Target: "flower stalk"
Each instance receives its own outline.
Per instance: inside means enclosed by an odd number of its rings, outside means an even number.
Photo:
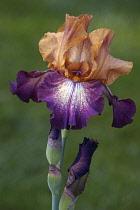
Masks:
[[[60,191],[61,181],[61,172],[56,166],[50,165],[50,167],[48,175],[48,185],[50,190],[52,194],[52,210],[58,210],[59,195]]]
[[[64,154],[66,142],[67,137],[69,130],[65,129],[63,129],[61,130],[62,142],[62,150],[60,164],[60,168],[62,171],[63,162],[64,158]]]
[[[52,194],[52,210],[58,210],[59,200],[60,189],[62,180],[62,173],[61,173],[64,156],[65,145],[68,132],[69,131],[65,129],[63,130],[56,129],[52,127],[49,134],[48,139],[48,141],[46,151],[46,156],[49,163],[48,181],[48,185],[50,190]]]

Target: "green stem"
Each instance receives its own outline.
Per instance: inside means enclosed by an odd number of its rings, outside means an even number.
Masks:
[[[59,202],[59,196],[55,195],[52,193],[52,210],[58,210]]]
[[[63,162],[64,158],[64,154],[66,142],[67,137],[68,133],[68,130],[67,129],[63,129],[62,131],[61,129],[62,141],[62,153],[60,163],[60,170],[62,170]]]
[[[58,150],[55,146],[56,145],[52,146],[50,143],[50,148],[48,145],[46,155],[50,165],[48,176],[48,185],[51,191],[52,195],[52,210],[58,210],[59,202],[60,187],[61,183],[62,175],[62,167],[64,156],[65,145],[68,132],[68,130],[64,129],[60,131],[62,132],[61,133],[62,141],[61,153],[60,153],[59,152],[60,148],[58,146]],[[59,158],[58,163],[59,164],[55,165],[56,159],[53,157],[53,156],[58,153],[57,159],[58,158]],[[59,153],[60,155],[59,157]]]

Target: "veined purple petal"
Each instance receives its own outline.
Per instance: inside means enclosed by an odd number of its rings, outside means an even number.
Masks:
[[[112,127],[122,128],[124,126],[133,122],[133,120],[131,119],[134,115],[136,111],[136,107],[134,101],[130,99],[127,99],[119,100],[117,96],[111,94],[110,89],[106,87],[103,92],[107,97],[109,101],[109,105],[112,105],[113,107],[113,120]]]
[[[102,112],[104,105],[104,100],[102,96],[101,95],[103,91],[104,88],[99,81],[96,80],[87,82],[75,82],[67,78],[62,75],[57,71],[47,75],[44,79],[44,81],[40,87],[39,88],[38,97],[40,101],[45,101],[47,102],[47,106],[53,113],[52,117],[51,118],[51,123],[54,127],[58,129],[62,129],[69,128],[69,126],[72,126],[72,129],[79,129],[86,126],[87,122],[90,117],[94,115],[99,114]]]
[[[136,111],[136,107],[134,101],[130,99],[128,99],[120,100],[115,98],[115,100],[113,102],[113,121],[112,125],[113,127],[122,128],[124,126],[133,122],[133,120],[131,119],[134,115]]]
[[[37,95],[38,89],[38,88],[42,82],[44,78],[48,73],[52,71],[53,70],[48,70],[43,72],[37,71],[28,72],[21,70],[23,71],[19,71],[17,77],[17,82],[10,82],[10,89],[12,93],[12,94],[16,94],[21,100],[28,103],[29,101],[29,99],[31,99],[36,102],[40,102]]]

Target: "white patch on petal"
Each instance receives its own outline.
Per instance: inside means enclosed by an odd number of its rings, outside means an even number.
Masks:
[[[72,96],[74,88],[74,85],[72,81],[68,79],[65,79],[67,80],[58,86],[58,91],[56,92],[55,99],[54,99],[57,105],[58,103],[61,109],[62,106],[63,107],[68,106],[70,100]]]
[[[71,125],[73,130],[74,129],[79,129],[86,126],[87,122],[89,118],[90,117],[94,115],[99,114],[102,112],[104,105],[104,101],[102,96],[101,96],[103,89],[101,85],[98,81],[80,82],[75,82],[69,79],[62,76],[57,72],[49,75],[48,76],[43,84],[40,88],[39,96],[41,101],[45,101],[47,102],[47,106],[53,113],[51,120],[51,124],[52,122],[56,128],[61,129],[68,128],[70,124]]]
[[[74,121],[75,117],[76,112],[80,113],[78,114],[82,113],[83,105],[84,107],[86,102],[85,98],[86,100],[86,96],[83,85],[80,81],[80,83],[75,83],[75,87],[73,93],[70,106],[70,115],[71,113],[70,117],[71,121],[73,119]]]
[[[74,82],[68,79],[66,79],[66,80],[62,82],[63,83],[59,85],[54,98],[54,103],[57,104],[57,108],[58,108],[60,112],[64,112],[64,110],[70,110],[64,114],[66,114],[66,119],[68,119],[70,125],[74,125],[77,118],[77,116],[82,117],[83,114],[85,117],[85,112],[87,117],[90,117],[93,109],[90,105],[88,98],[89,94],[88,89],[85,88],[83,82]]]

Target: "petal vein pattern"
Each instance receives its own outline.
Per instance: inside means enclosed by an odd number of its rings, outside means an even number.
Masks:
[[[51,118],[51,122],[54,127],[60,129],[69,128],[69,126],[72,126],[72,129],[79,129],[86,126],[88,118],[92,116],[92,115],[99,114],[102,112],[104,105],[104,100],[102,96],[101,96],[103,89],[103,88],[100,82],[95,80],[91,82],[75,82],[63,76],[58,72],[55,72],[48,74],[44,81],[44,83],[40,86],[39,91],[39,98],[41,101],[45,101],[47,102],[47,106],[53,113],[52,117]]]

